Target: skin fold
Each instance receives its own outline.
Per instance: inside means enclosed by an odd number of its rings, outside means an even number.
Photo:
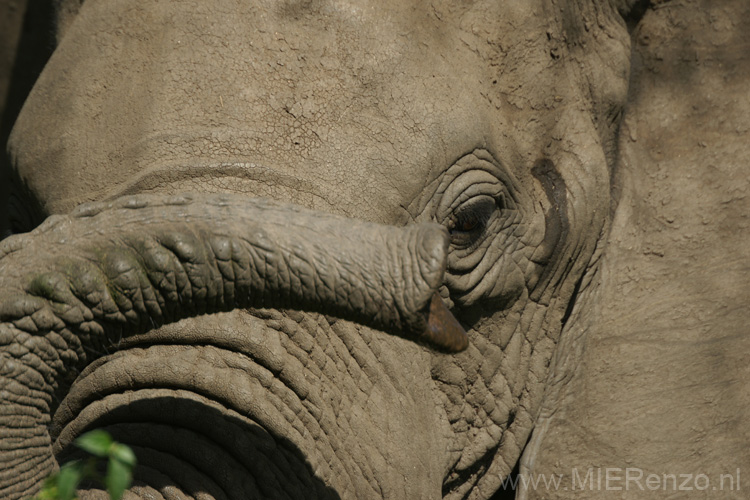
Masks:
[[[447,238],[445,229],[436,225],[411,225],[403,230],[362,223],[287,206],[233,196],[201,198],[177,197],[163,201],[152,196],[120,198],[116,204],[84,205],[70,217],[52,218],[31,236],[7,239],[3,259],[3,295],[0,299],[2,338],[13,341],[17,348],[4,352],[3,366],[10,377],[44,393],[40,402],[49,409],[54,394],[66,393],[71,371],[82,370],[101,349],[118,348],[123,339],[186,316],[250,306],[278,307],[293,304],[299,308],[329,313],[418,338],[427,330],[427,310],[444,273]],[[8,426],[21,424],[35,436],[45,435],[49,411],[22,419],[26,405],[10,396],[5,403],[17,403]],[[30,455],[21,465],[4,470],[5,481],[12,483],[23,476],[29,463],[52,459],[24,441],[18,441],[12,451]],[[51,268],[13,278],[14,270],[24,270],[24,263],[42,255]],[[41,342],[55,347],[40,353],[28,345]],[[102,242],[97,228],[103,226],[113,227]],[[9,393],[20,397],[23,390],[11,385]],[[52,463],[39,467],[49,474]],[[158,218],[159,224],[142,226]]]
[[[721,2],[698,1],[685,5],[673,1],[646,13],[633,34],[634,54],[629,102],[621,130],[617,176],[620,199],[597,275],[580,297],[568,323],[571,352],[580,352],[580,358],[566,368],[568,381],[546,400],[520,468],[530,478],[559,478],[564,489],[526,487],[516,498],[541,499],[746,498],[750,455],[747,426],[748,404],[748,317],[750,244],[746,221],[750,206],[747,166],[750,161],[750,104],[748,100],[750,5],[741,0]]]
[[[0,418],[0,497],[19,498],[36,492],[46,474],[77,453],[69,444],[84,431],[101,427],[134,449],[139,460],[131,495],[158,498],[490,498],[515,467],[534,427],[546,388],[555,383],[556,349],[577,293],[596,264],[608,220],[616,135],[628,88],[630,40],[618,3],[585,1],[465,2],[168,2],[63,2],[57,47],[16,122],[7,148],[15,171],[12,221],[16,232],[30,231],[40,214],[51,217],[34,231],[5,239],[0,260],[0,355],[4,360],[0,383],[5,411]],[[79,496],[95,498],[102,492],[85,487]]]

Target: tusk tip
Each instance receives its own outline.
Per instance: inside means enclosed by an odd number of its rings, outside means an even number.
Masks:
[[[460,352],[466,349],[470,343],[466,332],[454,316],[448,309],[445,304],[437,293],[434,293],[430,302],[429,311],[427,314],[427,326],[421,338],[434,347],[443,352],[454,353]]]

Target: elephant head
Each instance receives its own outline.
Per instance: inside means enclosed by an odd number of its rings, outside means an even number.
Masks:
[[[41,216],[50,218],[32,232],[4,240],[0,268],[1,342],[0,493],[14,499],[34,492],[44,477],[71,453],[70,442],[87,429],[104,428],[135,450],[139,463],[131,493],[143,496],[346,498],[487,498],[516,465],[533,428],[545,389],[557,383],[552,367],[563,327],[598,255],[598,243],[607,229],[617,128],[628,89],[630,39],[617,2],[584,0],[495,2],[203,1],[63,2],[58,45],[17,120],[8,146],[18,185],[12,203],[16,232],[28,231]]]

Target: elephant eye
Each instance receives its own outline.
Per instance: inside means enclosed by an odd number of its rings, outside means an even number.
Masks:
[[[471,199],[459,206],[451,216],[447,224],[450,234],[451,240],[451,244],[456,247],[466,247],[474,243],[481,237],[494,213],[498,208],[498,203],[490,196],[482,195]]]

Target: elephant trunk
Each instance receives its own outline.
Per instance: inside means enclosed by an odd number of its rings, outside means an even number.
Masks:
[[[0,248],[0,385],[4,410],[0,415],[0,447],[0,497],[20,497],[32,493],[42,478],[55,468],[48,431],[51,411],[77,372],[125,338],[187,317],[245,307],[291,308],[326,313],[421,341],[443,350],[457,351],[467,347],[468,337],[435,294],[443,279],[448,241],[445,228],[432,224],[395,228],[323,214],[280,203],[227,195],[162,198],[149,196],[124,197],[111,203],[84,205],[69,216],[54,216],[32,233],[8,238]]]

